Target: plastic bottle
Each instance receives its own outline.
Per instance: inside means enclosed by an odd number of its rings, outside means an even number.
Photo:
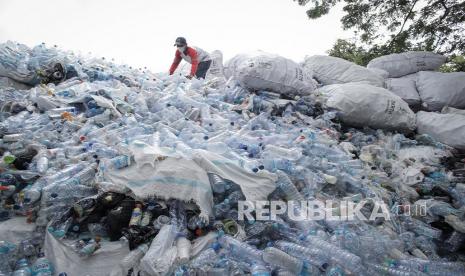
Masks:
[[[153,216],[153,213],[155,206],[151,205],[149,205],[143,213],[142,218],[140,224],[142,226],[148,226],[150,223]]]
[[[131,165],[131,157],[126,155],[120,155],[108,160],[109,161],[105,162],[105,166],[109,169],[121,169],[127,167]]]
[[[463,263],[457,262],[437,261],[429,260],[425,260],[417,258],[412,258],[404,260],[396,260],[396,266],[401,269],[406,270],[412,273],[417,273],[421,272],[432,275],[461,275],[465,273],[465,267]]]
[[[212,266],[216,262],[218,258],[217,254],[213,248],[208,248],[200,253],[200,254],[191,261],[191,266],[194,268],[206,269],[206,267]]]
[[[61,186],[80,185],[84,184],[84,185],[95,176],[95,170],[96,166],[97,165],[93,164],[92,165],[84,169],[77,173],[72,177],[60,183]]]
[[[465,233],[465,222],[463,222],[463,220],[458,217],[454,215],[449,215],[445,217],[445,222],[449,224],[451,226],[457,231],[463,233]]]
[[[226,182],[219,176],[215,174],[211,173],[208,174],[208,175],[212,189],[215,193],[217,193],[221,194],[225,192],[226,188]]]
[[[129,226],[138,225],[140,224],[142,217],[142,210],[141,212],[142,205],[140,204],[136,204],[135,208],[133,210],[131,218],[129,224]]]
[[[213,212],[217,218],[218,217],[221,218],[225,216],[231,208],[231,203],[230,205],[229,199],[226,198],[224,201],[213,206]]]
[[[291,173],[295,171],[295,165],[290,160],[281,158],[264,158],[263,161],[264,168],[272,172],[276,172],[277,170],[281,170],[286,172]]]
[[[182,236],[181,236],[176,239],[177,254],[177,258],[179,262],[179,263],[183,264],[188,262],[190,258],[191,244],[191,243],[186,237]]]
[[[35,262],[32,267],[32,275],[37,276],[53,276],[54,274],[54,270],[52,265],[48,259],[47,259],[43,253],[38,254],[38,258]]]
[[[40,199],[42,188],[51,184],[59,180],[63,181],[78,173],[80,171],[84,169],[87,166],[81,162],[80,164],[72,165],[50,176],[45,177],[38,180],[31,186],[25,189],[25,202],[31,204],[35,202]]]
[[[190,230],[195,230],[201,228],[199,229],[206,227],[205,222],[201,217],[197,216],[192,216],[189,220],[187,225]]]
[[[171,223],[175,225],[180,233],[184,232],[186,230],[187,226],[187,220],[185,208],[184,204],[185,203],[178,200],[174,200],[169,203],[169,214],[171,219]]]
[[[18,260],[16,264],[16,269],[13,273],[12,276],[30,276],[32,275],[32,271],[26,259],[23,258],[23,259]]]
[[[79,252],[79,256],[83,257],[87,257],[91,255],[101,247],[100,242],[100,236],[99,238],[98,236],[93,239],[90,240],[87,245],[84,246]]]
[[[171,220],[170,217],[163,215],[161,215],[154,220],[153,225],[155,229],[161,229],[163,225],[165,225],[170,224]]]
[[[0,241],[0,272],[4,272],[7,276],[9,272],[11,272],[10,262],[10,258],[12,257],[16,247],[14,244],[4,241]]]
[[[367,263],[366,265],[368,268],[368,270],[371,274],[376,275],[378,274],[383,275],[403,276],[418,275],[427,275],[420,272],[416,272],[416,273],[412,271],[400,269],[399,268],[384,266],[379,264]]]
[[[262,256],[263,252],[255,248],[228,235],[225,235],[218,239],[223,248],[225,248],[233,255],[238,258],[246,262],[263,263]]]
[[[251,268],[251,272],[250,270],[252,276],[271,276],[271,274],[269,270],[261,263],[260,262],[258,263],[254,263]]]
[[[20,246],[20,252],[23,256],[28,257],[34,256],[37,254],[36,249],[33,244],[32,244],[30,239],[26,239],[26,240],[21,241]]]
[[[146,253],[148,249],[149,248],[147,244],[142,244],[137,247],[137,248],[133,250],[121,261],[122,265],[125,269],[129,269],[138,265],[140,261]]]
[[[55,237],[59,238],[63,238],[66,234],[68,231],[68,230],[72,223],[73,218],[68,218],[67,220],[62,223],[52,226],[51,224],[48,229]]]
[[[88,225],[87,224],[89,232],[94,236],[106,237],[109,235],[107,234],[108,228],[102,223],[90,223]]]
[[[335,260],[339,264],[349,271],[353,273],[363,273],[364,269],[361,263],[361,259],[360,257],[349,252],[339,248],[332,244],[319,238],[311,236],[307,236],[305,241],[308,246],[314,247],[319,249],[326,253],[328,258]]]
[[[37,158],[36,164],[37,170],[40,174],[45,174],[45,173],[48,169],[49,164],[49,160],[46,152],[45,150],[38,153]]]
[[[271,265],[280,267],[289,271],[297,275],[302,271],[303,265],[303,261],[291,256],[284,252],[276,248],[272,247],[269,247],[264,250],[263,255],[263,260]]]
[[[305,261],[309,263],[318,267],[323,267],[327,263],[328,263],[330,258],[323,252],[321,250],[314,248],[310,248],[302,246],[298,244],[282,241],[277,241],[274,246],[286,253],[292,256]]]
[[[442,231],[438,229],[436,229],[430,226],[429,225],[418,220],[417,219],[409,218],[404,224],[406,229],[413,232],[417,233],[419,235],[423,235],[428,237],[433,238],[439,239],[442,235]]]
[[[300,201],[298,202],[306,200],[303,197],[292,182],[287,175],[287,174],[279,170],[276,172],[278,176],[278,179],[276,183],[278,188],[279,188],[283,191],[286,196],[287,200]]]
[[[446,249],[450,252],[455,252],[459,250],[465,240],[465,234],[457,231],[453,231],[451,235],[449,236],[445,242],[446,246]]]
[[[264,158],[270,158],[271,156],[280,157],[289,160],[294,161],[298,160],[302,156],[302,152],[300,149],[296,148],[289,149],[282,147],[277,146],[270,144],[265,146],[265,149],[263,153]]]

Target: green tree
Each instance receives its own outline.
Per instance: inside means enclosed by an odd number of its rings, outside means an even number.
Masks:
[[[338,40],[330,51],[331,55],[343,57],[362,65],[367,63],[367,59],[386,54],[403,52],[410,50],[419,50],[432,51],[452,56],[450,62],[457,63],[453,61],[454,55],[459,56],[465,54],[465,1],[455,0],[329,0],[295,0],[300,5],[308,7],[307,14],[310,19],[315,19],[325,15],[340,2],[343,6],[344,15],[341,20],[343,30],[354,30],[357,43],[344,40]],[[460,62],[450,68],[464,70]]]

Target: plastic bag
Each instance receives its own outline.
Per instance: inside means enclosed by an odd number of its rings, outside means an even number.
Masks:
[[[348,124],[361,127],[366,126],[389,130],[395,130],[409,132],[415,130],[415,115],[406,102],[386,89],[381,88],[365,84],[341,84],[339,85],[333,85],[322,87],[318,91],[324,94],[328,97],[326,103],[328,107],[333,108],[341,112],[341,119]]]
[[[307,57],[303,63],[304,68],[311,71],[316,79],[324,85],[334,84],[349,83],[361,82],[380,87],[384,87],[384,77],[371,71],[371,70],[340,58],[329,56],[316,55],[316,56]]]
[[[434,53],[430,52],[413,51],[397,54],[392,54],[376,58],[370,61],[367,66],[369,68],[375,68],[382,69],[389,72],[389,78],[394,78],[403,76],[421,71],[437,70],[442,64],[444,64],[447,58],[439,54]]]
[[[440,142],[459,149],[465,149],[465,116],[460,114],[442,114],[431,112],[427,112],[421,111],[417,113],[417,130],[419,134],[427,134],[434,138]]]
[[[439,111],[446,105],[451,107],[460,108],[465,108],[465,72],[444,73],[436,72],[419,72],[418,75],[417,85],[418,91],[426,109],[430,111]]]
[[[298,64],[291,60],[277,55],[270,54],[263,52],[256,52],[248,54],[241,54],[234,57],[227,63],[224,71],[227,78],[234,77],[243,87],[254,90],[267,90],[281,94],[292,95],[309,95],[316,87],[311,75]]]

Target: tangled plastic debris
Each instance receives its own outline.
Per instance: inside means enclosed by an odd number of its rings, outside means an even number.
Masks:
[[[293,98],[267,91],[247,91],[231,79],[188,80],[181,75],[154,74],[146,70],[115,64],[109,60],[80,56],[43,45],[30,49],[20,44],[10,42],[0,45],[0,70],[8,67],[10,81],[0,82],[0,138],[0,182],[1,186],[0,225],[0,275],[204,275],[404,275],[459,275],[465,273],[463,247],[465,239],[464,207],[465,203],[465,178],[464,155],[426,135],[411,136],[367,128],[356,129],[340,124],[337,112],[330,110],[311,95]],[[308,217],[313,207],[300,205],[305,201],[325,203],[322,217]],[[356,209],[355,217],[346,216],[351,207]]]

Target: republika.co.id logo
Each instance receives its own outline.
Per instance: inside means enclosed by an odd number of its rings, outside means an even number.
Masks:
[[[389,208],[385,202],[369,199],[364,199],[359,202],[355,202],[346,200],[337,201],[331,200],[321,201],[317,200],[301,201],[238,201],[238,220],[260,220],[264,221],[271,220],[276,220],[277,216],[287,214],[288,218],[295,221],[312,220],[332,220],[347,221],[356,219],[366,221],[372,221],[382,218],[385,220],[390,220],[393,213],[389,211]],[[396,209],[396,214],[402,213],[406,215],[412,215],[410,206],[402,206],[402,209]],[[415,206],[415,211],[416,215],[426,215],[426,206]],[[410,211],[408,214],[404,212],[406,208]]]

